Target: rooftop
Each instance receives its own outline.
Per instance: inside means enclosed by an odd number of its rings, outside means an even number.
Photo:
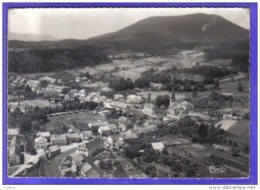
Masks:
[[[154,150],[161,150],[165,147],[163,143],[161,142],[157,142],[155,143],[151,143],[152,146]]]
[[[111,130],[109,126],[102,126],[98,128],[102,131],[107,131]]]
[[[42,136],[40,137],[50,137],[50,132],[38,132],[37,135],[38,137]]]
[[[56,145],[54,146],[49,147],[49,152],[54,152],[61,149],[59,146]]]
[[[19,130],[18,129],[14,129],[10,128],[9,130],[8,128],[8,137],[10,135],[11,136],[15,136],[19,134]]]
[[[93,140],[80,146],[79,148],[91,149],[95,148],[100,145],[105,143],[104,142],[101,138],[97,138]]]

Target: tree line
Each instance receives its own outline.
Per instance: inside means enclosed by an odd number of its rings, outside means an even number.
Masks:
[[[22,74],[27,73],[54,72],[66,70],[73,69],[77,67],[92,66],[109,62],[109,60],[107,56],[103,54],[94,53],[86,48],[80,49],[38,49],[19,52],[10,51],[8,55],[9,67],[9,71],[18,73]]]

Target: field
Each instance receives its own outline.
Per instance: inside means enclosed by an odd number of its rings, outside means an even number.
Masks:
[[[82,87],[89,88],[99,88],[108,87],[108,83],[98,82],[93,83],[89,84],[88,82],[84,82],[80,83],[81,88]]]
[[[157,96],[162,95],[160,96],[169,95],[171,98],[171,92],[167,91],[158,91],[160,92],[154,91],[141,91],[143,92],[139,92],[135,94],[140,95],[144,97],[144,98],[148,98],[148,94],[151,93],[151,99],[154,100],[155,100]],[[176,92],[175,95],[175,97],[177,100],[187,98],[186,94],[181,92]]]
[[[92,111],[86,111],[88,112],[76,113],[71,114],[56,116],[47,118],[50,120],[43,126],[45,129],[45,131],[52,131],[61,129],[63,126],[63,121],[75,121],[78,123],[86,123],[86,124],[93,121],[104,120],[105,120],[105,117],[99,114],[91,112]]]
[[[240,120],[230,127],[228,131],[233,134],[244,139],[248,139],[249,137],[249,121],[245,120]]]
[[[237,93],[237,89],[239,81],[233,81],[234,82],[230,82],[222,83],[220,85],[221,90],[222,88],[222,92],[224,92]],[[249,80],[243,80],[241,81],[239,82],[241,82],[244,89],[244,92],[249,92]]]
[[[226,131],[227,131],[238,121],[232,120],[223,120],[215,124],[215,128],[216,127],[220,126],[220,128]]]
[[[208,63],[213,66],[219,66],[219,67],[223,66],[227,67],[230,66],[232,60],[230,59],[216,59],[214,60],[208,62]]]

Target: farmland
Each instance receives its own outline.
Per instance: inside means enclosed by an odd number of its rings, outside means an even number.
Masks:
[[[243,81],[237,81],[222,83],[221,82],[220,87],[224,93],[225,92],[236,93],[237,91],[238,83],[241,82],[241,83],[243,87],[245,92],[249,92],[249,81],[247,80],[241,80]]]
[[[43,127],[44,127],[46,131],[51,131],[60,130],[63,126],[63,121],[75,121],[78,123],[84,123],[86,124],[93,121],[104,120],[105,118],[105,117],[97,113],[91,112],[92,111],[88,111],[86,112],[74,113],[70,114],[62,115],[57,116],[49,117],[49,122],[46,123]]]

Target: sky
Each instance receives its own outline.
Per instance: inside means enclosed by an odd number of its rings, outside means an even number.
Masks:
[[[235,8],[31,8],[29,9],[10,9],[8,13],[8,32],[14,33],[48,35],[57,39],[87,39],[96,36],[112,32],[115,32],[125,27],[135,23],[143,19],[155,16],[174,16],[198,13],[213,14],[221,16],[230,21],[244,28],[249,29],[250,25],[249,9]]]

